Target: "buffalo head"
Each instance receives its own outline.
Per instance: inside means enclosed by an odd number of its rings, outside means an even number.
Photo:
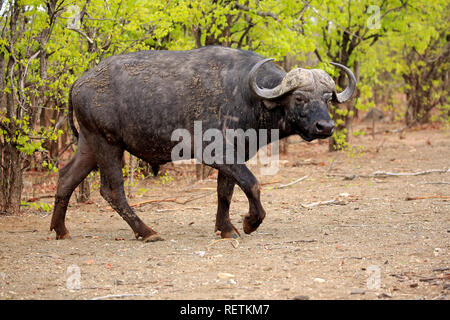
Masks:
[[[254,65],[249,74],[249,85],[254,94],[263,100],[265,106],[269,109],[277,107],[285,108],[285,123],[294,133],[298,134],[304,139],[308,141],[330,137],[334,130],[334,123],[328,112],[328,103],[331,101],[337,103],[343,103],[351,98],[356,88],[356,80],[354,75],[350,69],[338,63],[330,63],[346,71],[349,82],[347,87],[342,93],[337,93],[334,81],[325,71],[318,69],[311,69],[311,70],[300,68],[294,69],[287,73],[279,84],[273,88],[260,88],[256,81],[256,76],[259,68],[265,63],[274,59],[266,59],[260,61]]]

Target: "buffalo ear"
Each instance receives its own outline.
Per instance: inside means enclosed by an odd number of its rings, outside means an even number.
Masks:
[[[265,107],[269,110],[271,110],[275,108],[280,104],[275,101],[272,101],[264,99],[262,101]]]
[[[332,93],[332,97],[331,101],[335,103],[339,103],[337,97],[337,92],[334,90]]]

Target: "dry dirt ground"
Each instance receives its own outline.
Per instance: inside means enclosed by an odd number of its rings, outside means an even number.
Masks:
[[[21,216],[0,217],[0,299],[236,299],[449,299],[450,290],[450,241],[450,173],[432,173],[416,176],[368,177],[377,170],[398,173],[450,168],[450,134],[448,130],[429,127],[399,132],[383,132],[400,126],[387,124],[376,128],[382,132],[373,138],[370,134],[352,138],[352,145],[360,147],[353,152],[327,153],[327,142],[300,143],[298,138],[291,139],[288,156],[282,156],[280,171],[275,176],[259,176],[262,186],[262,200],[267,212],[267,218],[255,233],[247,235],[242,232],[242,218],[248,208],[247,200],[240,189],[236,187],[231,208],[231,219],[243,235],[238,241],[220,240],[214,232],[216,207],[215,172],[206,181],[194,184],[193,168],[188,175],[177,174],[181,169],[167,167],[168,175],[173,181],[161,177],[142,180],[133,190],[132,204],[151,199],[164,199],[178,197],[178,202],[151,202],[136,209],[137,214],[164,237],[165,241],[146,243],[136,240],[126,224],[95,191],[89,204],[77,204],[73,196],[67,215],[67,225],[74,239],[57,241],[49,230],[51,214],[26,209]],[[284,188],[276,188],[305,176],[304,180]]]

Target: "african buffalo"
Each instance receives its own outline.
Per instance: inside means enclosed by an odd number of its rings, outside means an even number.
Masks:
[[[201,121],[203,129],[215,128],[222,131],[226,128],[241,129],[279,129],[279,139],[296,134],[308,141],[330,137],[335,129],[328,112],[329,101],[341,103],[350,99],[355,91],[356,80],[352,72],[345,66],[333,64],[345,71],[349,80],[347,88],[341,93],[336,92],[335,83],[325,71],[317,69],[310,70],[298,68],[285,73],[271,62],[252,52],[215,46],[186,51],[144,51],[111,56],[86,73],[73,84],[69,94],[69,123],[78,140],[78,148],[74,157],[60,172],[50,229],[55,230],[57,240],[70,237],[64,221],[70,196],[79,183],[93,170],[98,167],[101,177],[101,194],[107,201],[131,227],[136,237],[148,242],[162,239],[155,231],[144,224],[129,206],[124,192],[122,170],[122,157],[125,150],[155,166],[171,161],[171,151],[178,142],[171,139],[173,131],[182,127],[193,134],[195,122]],[[215,228],[225,238],[236,237],[240,234],[230,221],[229,208],[235,183],[243,190],[249,200],[249,213],[245,217],[242,228],[246,234],[255,231],[262,222],[266,214],[260,201],[260,184],[244,163],[222,163],[207,164],[218,169],[218,205]],[[79,125],[79,135],[74,125],[74,111]],[[255,155],[248,153],[246,159]],[[195,157],[193,152],[187,158]]]

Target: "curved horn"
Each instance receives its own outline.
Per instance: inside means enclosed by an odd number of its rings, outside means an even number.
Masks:
[[[274,60],[275,59],[271,58],[269,59],[265,59],[258,62],[253,66],[249,73],[249,85],[253,92],[259,97],[265,99],[275,99],[279,97],[285,93],[282,89],[282,86],[280,85],[272,89],[262,88],[259,87],[256,81],[256,78],[258,70],[261,66],[267,62]]]
[[[348,86],[347,87],[343,92],[336,94],[335,95],[334,100],[339,103],[342,103],[347,101],[351,99],[356,89],[356,79],[353,73],[350,69],[345,66],[338,63],[330,62],[330,64],[331,64],[343,70],[344,70],[347,75],[349,82]]]

